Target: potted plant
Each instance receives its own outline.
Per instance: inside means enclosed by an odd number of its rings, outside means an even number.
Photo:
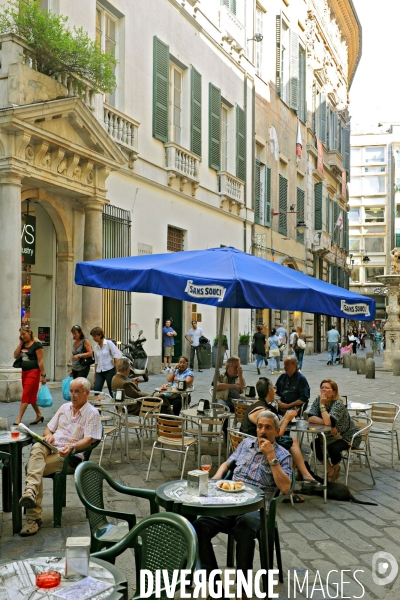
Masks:
[[[217,361],[218,339],[218,334],[214,339],[213,343],[212,354],[212,363],[214,368],[215,368]],[[219,368],[223,367],[223,361],[224,355],[226,351],[228,348],[228,340],[226,335],[222,335],[222,351]]]
[[[247,365],[249,361],[249,351],[250,335],[249,333],[245,333],[243,334],[239,334],[239,347],[238,352],[241,364],[243,365]]]

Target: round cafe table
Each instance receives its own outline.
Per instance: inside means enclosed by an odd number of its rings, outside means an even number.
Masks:
[[[182,398],[182,408],[187,410],[188,406],[188,398],[190,394],[194,391],[194,386],[188,387],[183,391],[178,390],[177,384],[173,386],[168,386],[164,388],[162,387],[158,387],[153,390],[157,393],[162,393],[164,394],[169,393],[176,394],[180,394]]]
[[[347,403],[347,408],[349,411],[364,412],[371,410],[372,406],[371,404],[358,402],[351,401]]]
[[[260,555],[261,569],[265,569],[267,574],[263,576],[264,591],[267,589],[268,569],[269,562],[267,536],[265,494],[260,488],[246,483],[243,492],[235,493],[229,493],[213,488],[212,495],[201,497],[187,495],[187,480],[177,480],[159,486],[155,491],[157,504],[170,512],[174,512],[182,515],[201,516],[232,516],[244,514],[259,510],[261,523],[260,538]]]

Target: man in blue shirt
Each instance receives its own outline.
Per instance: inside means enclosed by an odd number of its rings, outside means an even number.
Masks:
[[[340,340],[340,334],[336,329],[336,325],[333,324],[327,334],[328,348],[328,360],[327,365],[331,365],[335,364],[337,356],[338,348],[338,343]]]
[[[275,442],[275,438],[279,435],[279,419],[270,411],[262,411],[257,418],[257,439],[249,438],[242,441],[232,455],[219,468],[212,479],[223,479],[229,469],[233,469],[232,480],[251,484],[263,489],[267,506],[278,490],[285,494],[290,490],[292,466],[290,454]],[[261,527],[259,510],[251,513],[233,516],[201,517],[194,522],[194,527],[197,533],[199,544],[199,556],[201,568],[205,569],[208,575],[218,567],[211,540],[220,532],[233,534],[236,541],[236,553],[237,569],[245,573],[253,567],[255,540]]]
[[[165,322],[165,325],[162,330],[163,338],[164,362],[164,370],[169,370],[171,367],[172,359],[174,352],[174,338],[177,334],[175,330],[171,326],[171,322],[168,318]]]
[[[298,371],[298,362],[296,356],[290,356],[285,359],[284,364],[284,373],[279,377],[276,383],[276,392],[280,399],[278,402],[278,410],[280,414],[284,414],[289,409],[300,407],[300,415],[306,409],[310,395],[310,388],[306,377]]]

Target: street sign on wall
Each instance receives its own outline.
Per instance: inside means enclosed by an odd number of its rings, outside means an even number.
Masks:
[[[22,262],[33,265],[35,264],[35,255],[36,233],[36,217],[29,215],[25,215],[25,220],[22,231],[21,238],[21,244]]]

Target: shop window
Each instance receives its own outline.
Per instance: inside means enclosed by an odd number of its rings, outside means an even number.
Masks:
[[[378,276],[384,275],[384,267],[369,267],[365,268],[365,283],[377,283],[375,278]]]
[[[384,238],[382,237],[366,237],[364,238],[365,250],[366,254],[371,253],[380,253],[384,252]]]
[[[184,249],[183,245],[184,239],[184,231],[181,229],[172,226],[168,226],[167,241],[167,251],[176,252],[183,251]]]

